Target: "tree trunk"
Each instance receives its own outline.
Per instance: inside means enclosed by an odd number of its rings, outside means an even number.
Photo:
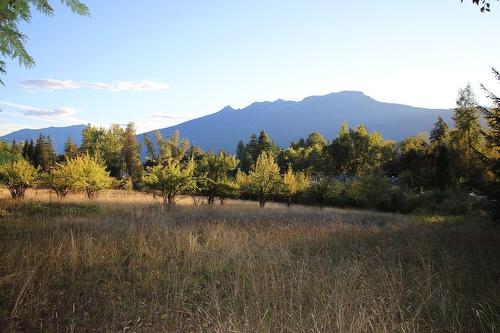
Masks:
[[[11,197],[14,199],[22,199],[24,198],[25,190],[27,189],[21,186],[11,186],[13,187],[8,187],[9,192],[11,193]]]
[[[287,199],[287,207],[290,207],[291,205],[291,197],[290,195]]]
[[[265,197],[262,189],[261,188],[259,199],[259,204],[261,208],[264,208],[265,204]]]

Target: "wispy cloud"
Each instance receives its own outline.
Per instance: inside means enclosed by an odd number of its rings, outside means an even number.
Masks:
[[[27,105],[20,104],[3,101],[0,101],[0,105],[2,105],[16,109],[21,111],[23,116],[34,119],[49,120],[55,120],[67,122],[81,122],[81,120],[70,117],[79,111],[78,109],[71,107],[49,108],[40,108]],[[13,116],[18,116],[18,114],[8,113]]]
[[[159,91],[169,89],[168,85],[164,83],[150,80],[132,81],[120,81],[108,83],[104,82],[75,81],[71,80],[43,79],[33,79],[31,80],[26,80],[19,82],[18,86],[23,89],[29,91],[44,91],[67,90],[86,88],[97,90],[105,90],[118,92],[125,91]]]
[[[166,114],[159,113],[155,113],[150,115],[151,118],[163,119],[176,120],[186,120],[191,119],[191,117],[181,116],[170,115]]]

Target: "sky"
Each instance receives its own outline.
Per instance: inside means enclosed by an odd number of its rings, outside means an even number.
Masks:
[[[53,18],[34,12],[31,22],[20,26],[29,39],[25,45],[36,62],[36,67],[28,69],[19,66],[18,61],[8,61],[4,87],[0,87],[0,135],[23,128],[38,128],[90,123],[101,126],[134,121],[139,133],[172,125],[218,111],[227,105],[242,108],[256,101],[297,100],[310,96],[345,90],[361,91],[377,100],[433,108],[454,108],[458,89],[470,82],[475,89],[481,104],[489,103],[479,88],[481,82],[498,92],[500,86],[493,79],[490,67],[500,68],[500,4],[492,3],[492,14],[483,14],[467,0],[461,5],[459,0],[366,1],[316,0],[251,0],[174,1],[166,0],[131,1],[115,0],[83,0],[91,9],[91,17],[78,17],[58,1],[52,0],[55,12]]]

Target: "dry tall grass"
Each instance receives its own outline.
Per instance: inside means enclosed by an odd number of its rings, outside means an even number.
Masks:
[[[0,218],[0,329],[26,331],[53,331],[284,332],[498,332],[500,325],[500,231],[480,218],[429,218],[344,210],[272,205],[260,210],[257,203],[232,202],[226,207],[183,206],[167,211],[151,196],[122,192],[109,192],[89,203],[76,196],[59,203],[45,192],[32,192],[24,203],[11,202],[2,192]]]

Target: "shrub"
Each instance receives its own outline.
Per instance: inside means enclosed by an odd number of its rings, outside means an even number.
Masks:
[[[354,180],[348,190],[348,195],[351,200],[361,207],[372,209],[381,209],[389,205],[391,198],[391,190],[392,186],[386,178],[378,175],[367,175]]]

